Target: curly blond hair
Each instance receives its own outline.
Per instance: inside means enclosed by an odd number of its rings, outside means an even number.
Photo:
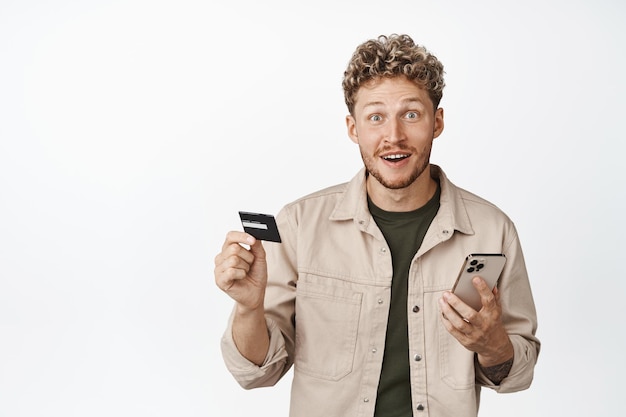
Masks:
[[[445,84],[443,76],[444,72],[442,63],[423,46],[416,45],[410,36],[393,34],[389,36],[382,35],[375,39],[369,40],[358,46],[353,55],[344,74],[342,85],[343,86],[345,102],[350,113],[353,114],[356,95],[360,87],[372,80],[383,78],[391,78],[403,75],[428,92],[435,109],[439,106]]]

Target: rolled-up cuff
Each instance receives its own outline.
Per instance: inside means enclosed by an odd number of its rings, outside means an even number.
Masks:
[[[232,336],[232,315],[228,326],[221,340],[221,344],[222,354],[227,368],[239,384],[246,389],[274,385],[287,370],[288,357],[283,336],[277,325],[270,319],[266,318],[266,321],[270,343],[266,357],[261,366],[259,366],[245,358],[239,351],[236,346]]]

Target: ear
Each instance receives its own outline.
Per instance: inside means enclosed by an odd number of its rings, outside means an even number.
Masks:
[[[444,128],[444,112],[443,108],[439,107],[435,112],[435,120],[434,127],[433,138],[436,138],[443,132]]]
[[[354,117],[351,115],[347,115],[346,118],[346,123],[348,135],[352,141],[356,144],[358,144],[358,135],[356,127],[356,123]]]

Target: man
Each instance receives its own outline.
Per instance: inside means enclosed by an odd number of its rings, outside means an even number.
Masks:
[[[215,262],[215,283],[237,302],[221,346],[226,364],[239,383],[246,388],[273,385],[294,365],[290,416],[437,416],[463,417],[477,415],[481,386],[505,393],[529,387],[539,350],[536,332],[536,314],[519,240],[513,223],[494,205],[452,184],[439,167],[428,163],[433,140],[444,130],[444,114],[439,105],[444,85],[443,67],[437,58],[403,34],[366,41],[357,48],[344,75],[343,86],[349,114],[346,118],[348,135],[359,147],[365,167],[351,182],[313,193],[284,207],[276,218],[283,242],[263,244],[243,232],[230,232]],[[471,253],[503,253],[508,261],[493,292],[479,276],[472,281],[481,298],[482,308],[474,310],[450,292],[465,257]]]

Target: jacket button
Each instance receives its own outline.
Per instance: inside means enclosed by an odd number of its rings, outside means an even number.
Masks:
[[[425,407],[421,404],[418,404],[416,408],[418,412],[419,411],[424,411]]]
[[[419,305],[418,307],[417,305],[413,307],[412,311],[415,313],[419,312],[420,310]]]
[[[416,361],[420,361],[422,360],[422,356],[418,354],[415,354],[414,356],[414,360]]]

